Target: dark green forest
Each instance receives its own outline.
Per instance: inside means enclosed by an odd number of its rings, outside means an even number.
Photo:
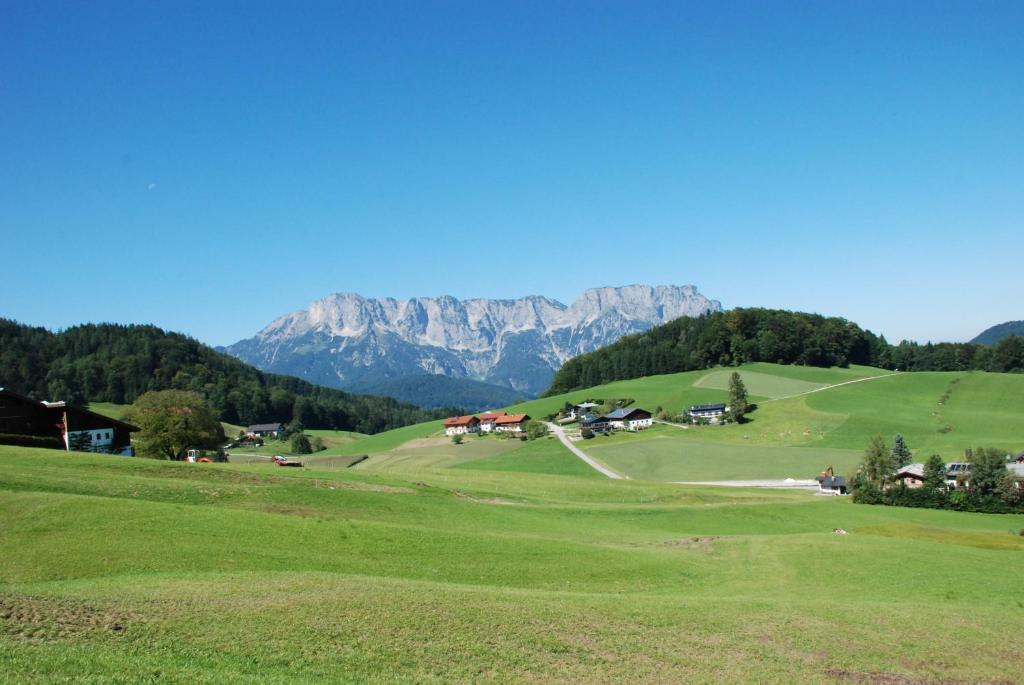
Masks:
[[[242,425],[275,421],[287,423],[296,418],[305,428],[322,428],[375,433],[456,413],[454,409],[426,410],[385,397],[351,394],[314,385],[293,377],[265,373],[182,334],[166,332],[154,326],[105,324],[76,326],[57,333],[0,318],[0,386],[38,399],[63,400],[79,404],[94,402],[131,403],[146,391],[171,389],[194,390],[204,395],[223,421]]]
[[[586,388],[617,380],[756,362],[765,362],[823,367],[859,364],[906,371],[984,370],[998,372],[1024,372],[1024,338],[1015,336],[1005,338],[993,346],[965,343],[921,344],[905,341],[896,346],[844,319],[813,314],[757,308],[747,308],[707,314],[697,318],[681,318],[639,334],[625,337],[611,345],[569,360],[556,374],[545,396]]]

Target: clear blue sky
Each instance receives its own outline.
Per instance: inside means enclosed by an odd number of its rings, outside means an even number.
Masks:
[[[337,290],[380,296],[512,297],[541,293],[569,302],[588,286],[634,284],[695,284],[728,307],[760,305],[843,315],[892,339],[964,339],[999,321],[1024,318],[1024,2],[504,2],[372,2],[4,2],[0,7],[0,253],[6,278],[0,315],[55,329],[86,321],[151,322],[220,345],[249,336],[277,316]]]

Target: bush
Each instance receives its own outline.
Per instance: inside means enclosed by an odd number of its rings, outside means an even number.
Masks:
[[[592,439],[594,436],[594,431],[589,428],[581,428],[581,436],[585,439]]]
[[[297,432],[291,436],[290,445],[292,452],[296,454],[311,454],[313,451],[312,445],[308,437],[302,432]]]
[[[457,433],[453,435],[452,434],[451,439],[452,443],[456,445],[461,445],[463,441],[463,434]]]
[[[0,444],[28,447],[65,450],[65,446],[63,442],[59,437],[39,436],[29,435],[7,434],[0,433]]]

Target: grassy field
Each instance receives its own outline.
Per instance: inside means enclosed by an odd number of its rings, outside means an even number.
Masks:
[[[871,507],[800,493],[712,489],[493,469],[504,460],[542,458],[553,442],[480,441],[452,460],[406,473],[398,462],[383,471],[282,470],[258,465],[195,465],[0,447],[0,657],[5,681],[141,682],[602,682],[1021,683],[1024,661],[1014,639],[1024,628],[1024,587],[1020,582],[1024,517]]]
[[[948,460],[956,460],[967,446],[992,446],[1015,451],[1024,450],[1024,375],[977,373],[896,373],[865,367],[823,369],[757,363],[738,368],[757,407],[746,424],[683,429],[661,428],[639,434],[596,439],[580,445],[599,459],[633,478],[677,481],[813,477],[830,464],[840,473],[849,473],[858,462],[862,450],[872,435],[879,432],[889,440],[900,431],[919,460],[937,452]],[[584,472],[571,460],[562,460],[563,466],[537,458],[500,457],[503,450],[474,452],[469,440],[460,452],[445,439],[440,421],[406,427],[372,436],[339,433],[329,441],[328,449],[311,458],[325,467],[345,468],[356,455],[372,455],[356,468],[368,470],[449,468],[459,461],[477,461],[475,471],[502,469],[546,472],[567,467],[579,476]],[[577,403],[587,399],[633,398],[635,406],[677,412],[691,404],[726,401],[730,369],[714,369],[622,381],[554,397],[535,400],[506,408],[510,412],[542,417],[559,409],[567,401]],[[260,454],[287,453],[287,446],[272,442]]]
[[[851,473],[862,459],[863,451],[845,449],[741,445],[700,441],[696,439],[676,439],[671,428],[664,428],[651,435],[627,436],[634,439],[611,443],[598,440],[582,445],[585,451],[617,471],[638,479],[672,481],[741,480],[755,479],[812,478],[828,466],[833,466],[836,473]]]

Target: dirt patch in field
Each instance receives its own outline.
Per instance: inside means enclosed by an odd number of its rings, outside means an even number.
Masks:
[[[0,634],[19,639],[37,641],[55,640],[95,631],[125,632],[136,617],[125,611],[108,608],[95,607],[77,600],[48,598],[5,594],[0,594]]]
[[[868,672],[843,669],[826,669],[825,674],[830,677],[845,682],[860,685],[965,685],[969,682],[978,683],[984,682],[990,685],[1013,685],[1013,681],[1004,680],[996,681],[968,681],[948,679],[941,679],[921,678],[899,674],[882,672]]]
[[[429,447],[434,447],[447,445],[451,444],[450,438],[444,437],[430,437],[428,438],[417,438],[403,444],[395,448],[394,451],[399,451],[414,450]]]
[[[348,481],[343,481],[339,482],[326,482],[318,486],[328,488],[366,491],[396,494],[411,494],[416,493],[414,489],[402,486],[396,486]]]
[[[500,505],[508,505],[521,506],[526,503],[498,498],[481,498],[459,490],[453,490],[452,493],[457,497],[477,503]]]
[[[661,546],[690,550],[699,551],[706,553],[711,553],[714,548],[714,543],[719,539],[716,535],[709,537],[691,537],[679,540],[672,540],[664,542]]]

